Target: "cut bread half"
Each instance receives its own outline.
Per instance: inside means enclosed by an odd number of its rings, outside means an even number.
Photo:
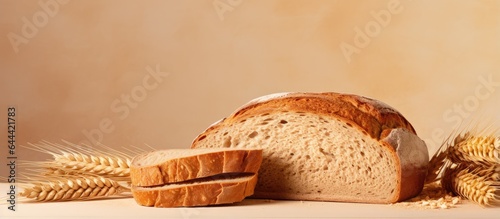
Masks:
[[[262,149],[239,149],[214,148],[210,149],[172,149],[155,151],[142,154],[136,156],[132,159],[130,169],[131,184],[135,186],[156,186],[213,176],[225,173],[257,173],[262,161]]]
[[[257,174],[225,174],[217,176],[209,177],[204,179],[200,179],[156,187],[142,187],[132,186],[132,193],[135,200],[138,204],[143,206],[166,207],[177,207],[202,206],[228,204],[242,201],[246,197],[252,195],[257,181]]]
[[[428,152],[425,143],[419,138],[411,125],[401,114],[391,107],[379,101],[361,96],[333,93],[282,93],[262,97],[251,101],[226,118],[212,125],[192,142],[192,148],[237,148],[242,149],[263,148],[263,159],[259,174],[259,178],[254,197],[260,198],[380,203],[392,203],[410,198],[421,192],[427,172]]]

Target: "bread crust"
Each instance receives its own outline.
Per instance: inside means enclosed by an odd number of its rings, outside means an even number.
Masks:
[[[342,94],[329,92],[327,93],[283,93],[279,95],[273,95],[269,98],[259,98],[251,101],[238,109],[228,117],[219,121],[208,128],[205,132],[209,132],[224,123],[235,123],[251,116],[265,113],[273,111],[277,109],[281,111],[294,111],[315,113],[324,116],[333,116],[347,121],[361,127],[362,131],[368,134],[373,138],[380,140],[380,135],[384,129],[404,128],[416,134],[415,130],[409,122],[397,111],[383,102],[365,97],[348,94]],[[196,142],[203,137],[203,133],[193,141]]]
[[[429,156],[425,143],[414,134],[405,130],[399,129],[393,129],[391,130],[387,130],[382,133],[383,139],[381,140],[382,144],[394,149],[394,156],[396,159],[399,167],[397,174],[399,182],[396,195],[391,202],[395,202],[402,201],[415,196],[420,193],[423,188],[427,173]],[[412,148],[408,148],[408,145],[413,146]]]
[[[359,131],[379,141],[381,146],[392,152],[394,158],[400,167],[397,174],[399,178],[394,180],[398,180],[398,185],[394,197],[388,197],[387,201],[381,203],[391,203],[407,199],[417,195],[421,192],[426,175],[426,171],[422,171],[427,167],[428,160],[419,160],[418,167],[412,166],[405,164],[407,157],[401,158],[396,149],[400,146],[409,150],[417,150],[428,155],[427,148],[424,143],[420,144],[406,144],[396,145],[392,142],[388,142],[383,140],[392,130],[398,129],[402,129],[418,138],[414,129],[410,123],[397,111],[388,105],[377,100],[355,95],[334,93],[329,93],[284,93],[271,95],[255,99],[244,105],[238,109],[228,117],[221,120],[211,126],[197,137],[193,142],[192,148],[196,148],[199,142],[215,130],[228,124],[236,123],[252,116],[279,111],[283,112],[287,111],[311,113],[327,117],[333,117],[359,129]],[[265,193],[260,193],[257,186],[256,193],[257,197],[277,198],[276,196],[272,197]],[[297,197],[292,194],[282,196],[285,197]],[[360,200],[341,200],[344,201],[351,201],[356,202]],[[321,200],[330,200],[328,198]]]
[[[138,204],[143,206],[166,207],[199,206],[216,205],[233,203],[242,201],[244,198],[252,195],[257,182],[257,174],[255,174],[245,180],[231,181],[214,181],[210,183],[200,184],[192,184],[180,187],[168,188],[170,187],[144,188],[132,187],[132,193],[135,200]]]
[[[182,158],[172,159],[156,165],[144,166],[135,165],[135,158],[132,160],[130,170],[131,183],[135,186],[155,186],[201,178],[217,175],[224,173],[257,173],[260,167],[262,160],[262,149],[242,149],[238,150],[231,150],[216,152],[211,152]]]

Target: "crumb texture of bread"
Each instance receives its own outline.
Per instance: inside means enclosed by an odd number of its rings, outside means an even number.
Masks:
[[[282,93],[255,99],[238,109],[231,115],[210,127],[193,141],[192,148],[237,148],[244,149],[263,148],[263,158],[254,197],[259,198],[383,203],[391,203],[413,197],[422,190],[428,159],[427,147],[423,141],[419,139],[410,123],[398,112],[386,104],[379,101],[354,95],[346,95],[334,93]]]
[[[130,167],[131,184],[135,186],[155,186],[218,175],[224,173],[257,173],[260,167],[262,160],[262,149],[239,149],[217,148],[208,148],[206,149],[172,149],[155,151],[139,155],[133,158]]]

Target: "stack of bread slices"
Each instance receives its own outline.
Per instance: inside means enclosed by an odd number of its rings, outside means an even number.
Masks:
[[[137,203],[144,206],[167,207],[196,206],[201,206],[227,204],[241,201],[246,197],[252,195],[257,181],[257,175],[262,159],[262,149],[220,149],[195,149],[189,150],[175,149],[156,151],[136,156],[132,161],[131,172],[132,193]]]

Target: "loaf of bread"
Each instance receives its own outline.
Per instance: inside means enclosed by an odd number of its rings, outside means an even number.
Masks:
[[[258,98],[241,107],[228,117],[213,124],[193,141],[192,148],[237,148],[242,149],[263,148],[262,166],[259,171],[259,178],[253,197],[277,199],[336,201],[375,203],[392,203],[413,197],[421,192],[427,172],[428,152],[426,145],[417,135],[413,127],[401,114],[391,107],[379,101],[361,96],[335,93],[279,93]]]
[[[133,158],[130,166],[131,188],[134,198],[138,204],[146,206],[164,207],[197,206],[225,204],[242,201],[247,196],[252,195],[257,181],[257,174],[262,161],[262,149],[241,149],[211,148],[209,149],[174,149],[154,151],[138,155]]]

